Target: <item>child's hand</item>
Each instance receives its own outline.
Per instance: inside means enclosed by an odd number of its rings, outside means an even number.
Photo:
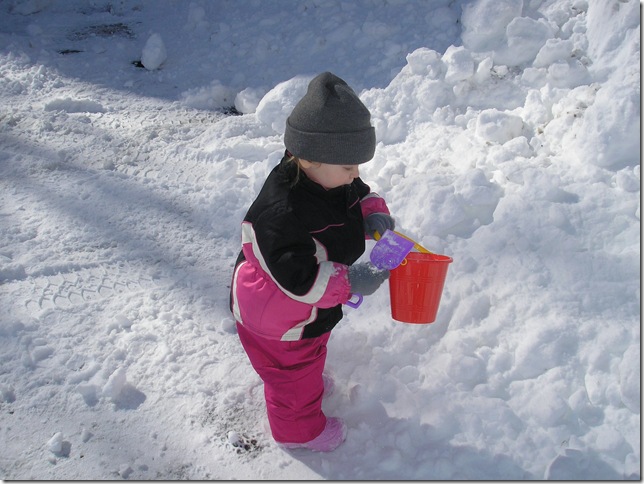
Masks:
[[[373,233],[376,231],[382,236],[387,229],[394,230],[395,227],[395,223],[392,217],[384,213],[374,213],[367,216],[364,221],[364,225],[365,233],[371,237],[371,238],[375,238]]]
[[[373,294],[389,276],[389,271],[385,270],[381,271],[369,262],[352,265],[349,268],[348,273],[349,281],[351,288],[351,292],[356,294],[369,295]]]

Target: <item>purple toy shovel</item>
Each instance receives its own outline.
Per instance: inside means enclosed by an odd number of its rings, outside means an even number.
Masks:
[[[370,257],[371,262],[380,270],[392,270],[399,266],[417,243],[396,232],[387,229],[382,236],[377,232],[375,232],[375,237],[377,241],[371,252]]]
[[[399,266],[414,247],[420,252],[428,253],[429,251],[412,240],[397,232],[388,230],[381,236],[376,230],[374,237],[377,241],[372,250],[370,256],[371,261],[379,270],[392,270]],[[362,302],[363,298],[362,294],[353,294],[346,304],[353,308],[358,308]]]

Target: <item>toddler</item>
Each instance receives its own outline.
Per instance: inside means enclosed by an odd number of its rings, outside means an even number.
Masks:
[[[384,199],[372,192],[359,176],[359,165],[373,159],[376,141],[368,110],[345,81],[327,71],[314,78],[286,121],[284,140],[286,150],[283,158],[270,174],[242,222],[242,249],[236,262],[231,287],[231,307],[237,326],[238,335],[252,365],[263,381],[268,420],[274,440],[284,448],[305,448],[315,451],[331,452],[345,440],[347,429],[342,419],[324,416],[321,407],[325,384],[323,375],[330,332],[343,317],[342,305],[354,294],[372,295],[390,274],[379,270],[369,263],[354,264],[365,251],[365,239],[395,226]]]

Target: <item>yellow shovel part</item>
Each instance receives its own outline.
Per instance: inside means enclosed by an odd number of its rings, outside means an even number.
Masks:
[[[396,231],[392,231],[396,234],[414,243],[414,247],[418,252],[430,254],[432,253],[412,239]],[[377,242],[381,237],[380,233],[376,230],[374,233],[374,238]]]

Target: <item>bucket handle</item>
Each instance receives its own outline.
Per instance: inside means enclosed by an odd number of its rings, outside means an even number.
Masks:
[[[363,296],[361,294],[355,293],[351,294],[349,299],[345,304],[350,307],[356,309],[361,305],[363,300]],[[354,302],[354,298],[356,299]]]

